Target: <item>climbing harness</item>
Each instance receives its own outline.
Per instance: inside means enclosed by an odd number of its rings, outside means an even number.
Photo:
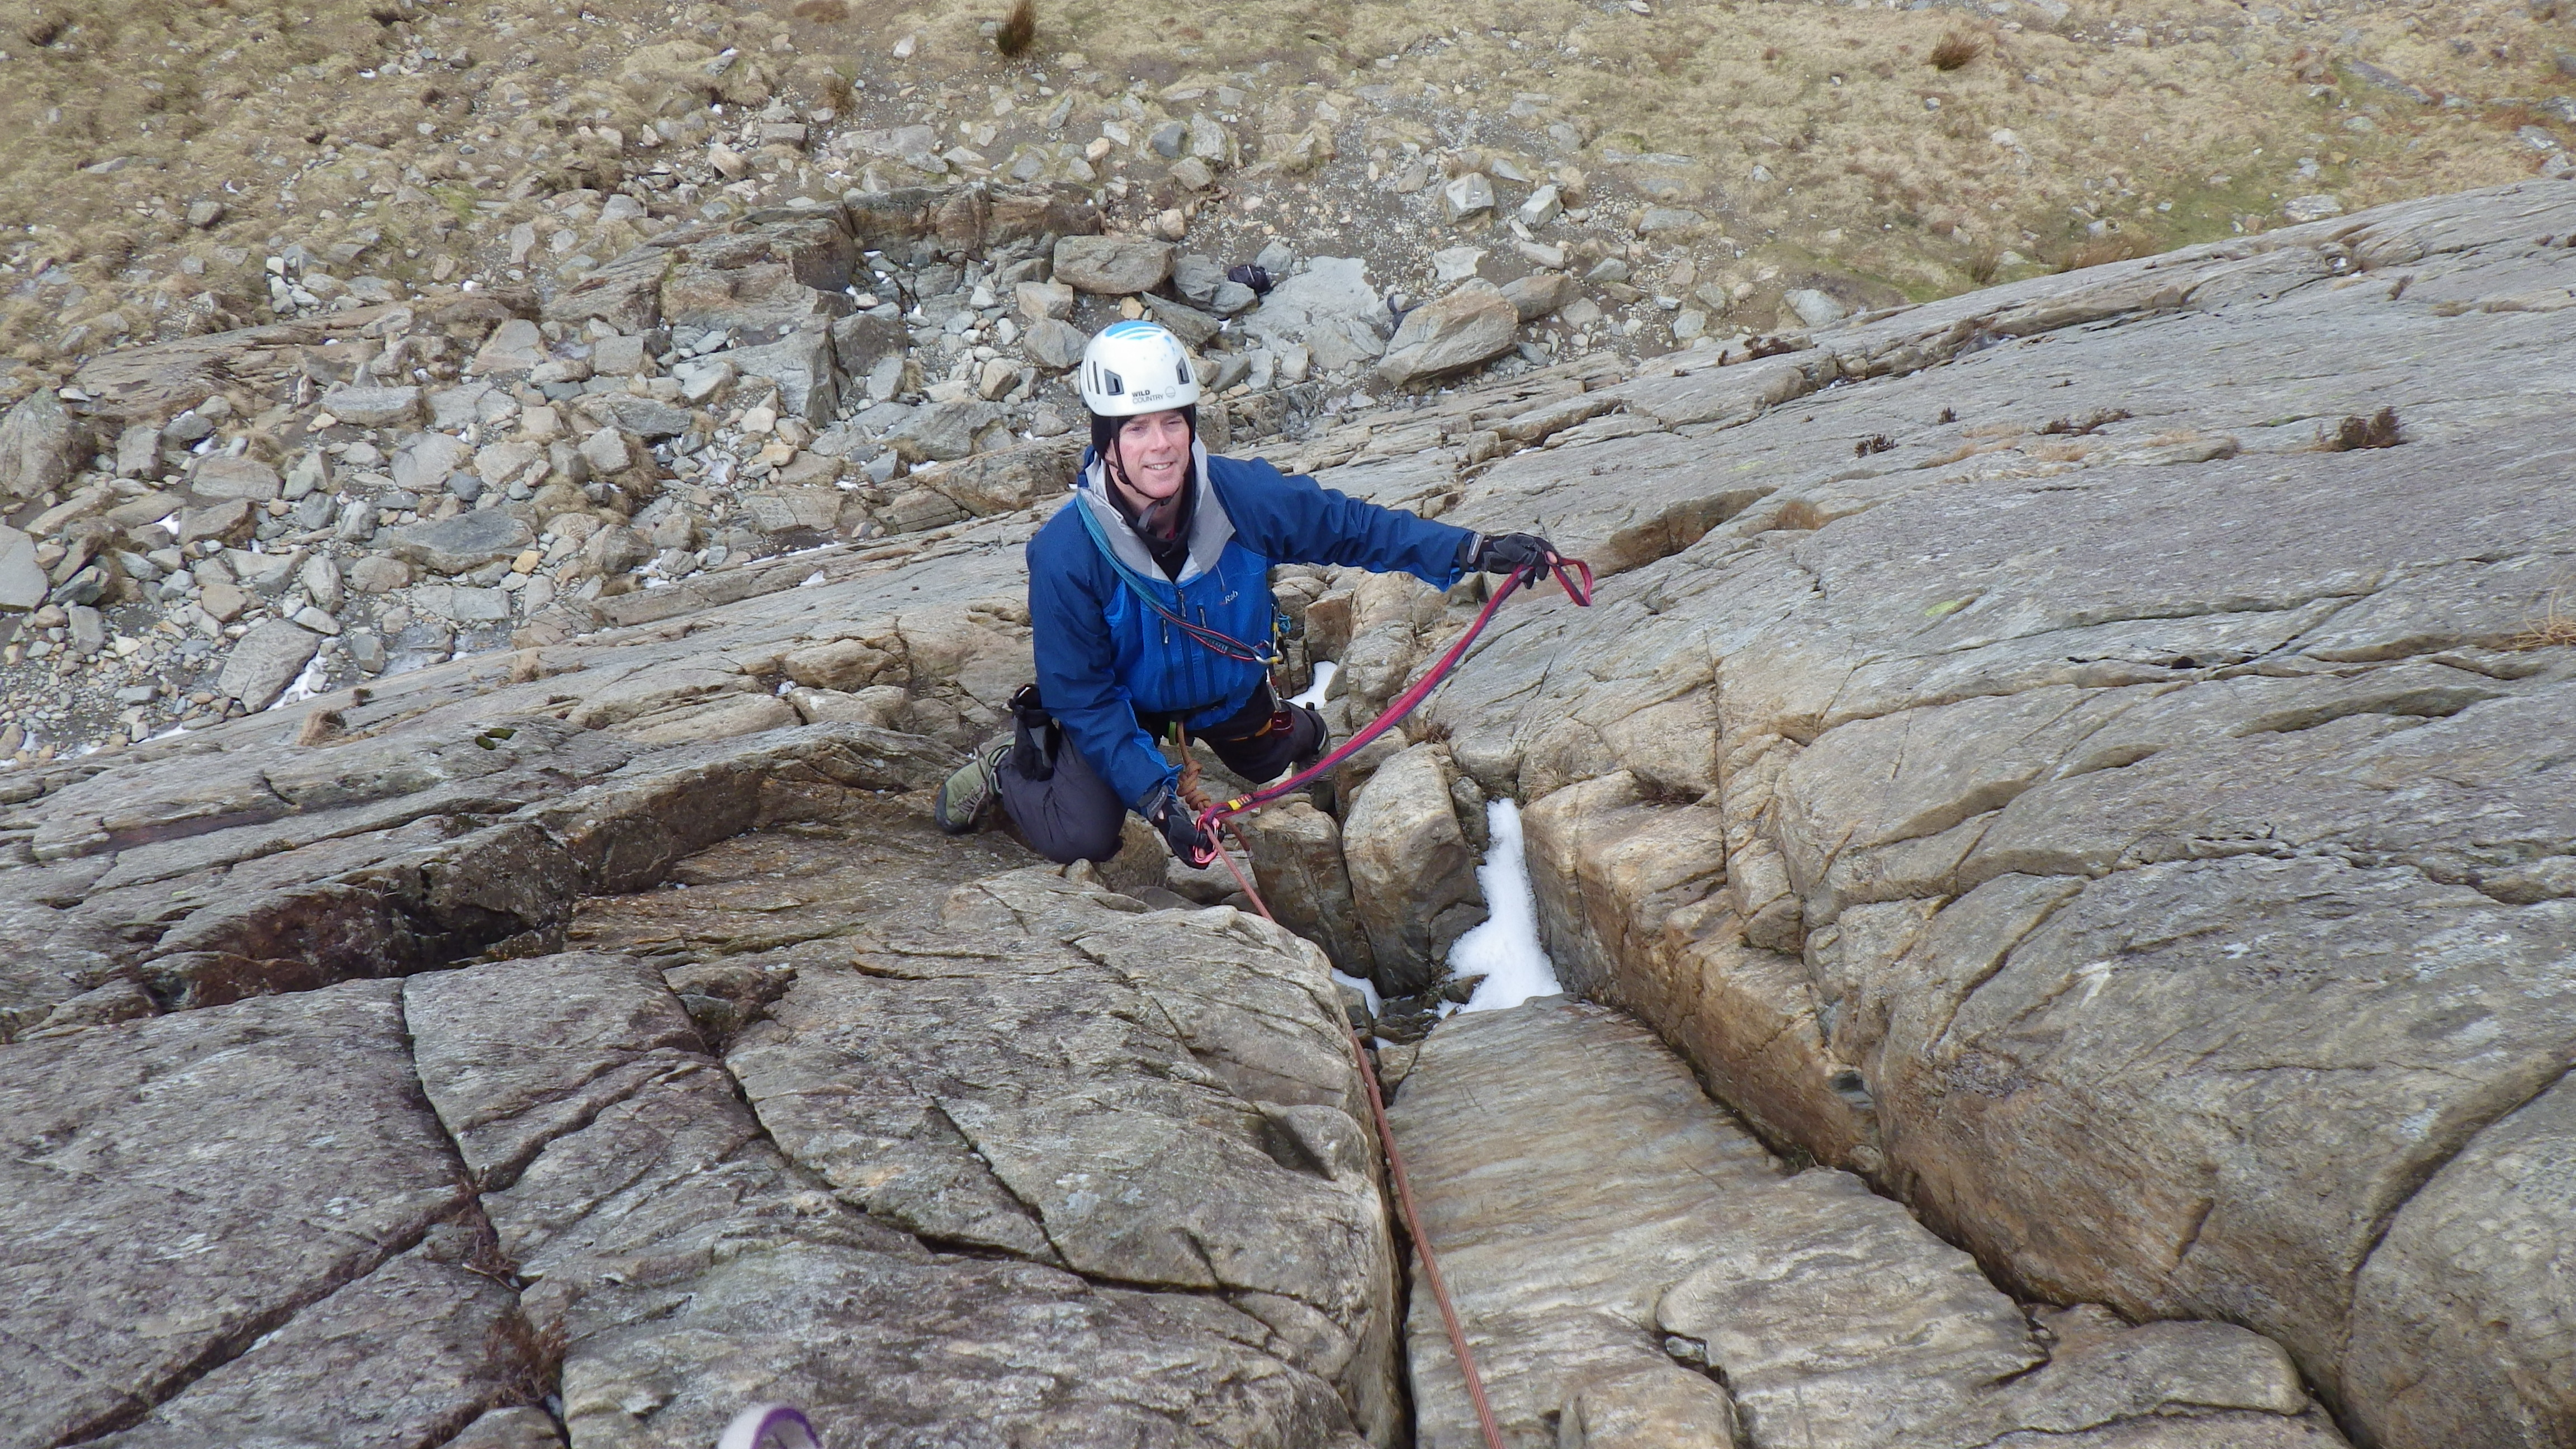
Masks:
[[[1513,591],[1534,581],[1540,570],[1533,564],[1508,573],[1471,624],[1431,670],[1401,694],[1379,716],[1313,765],[1275,784],[1201,810],[1199,820],[1202,834],[1213,843],[1217,826],[1226,819],[1280,799],[1330,772],[1405,718],[1449,677]],[[1589,607],[1593,599],[1593,576],[1585,562],[1550,554],[1546,566],[1577,607]],[[1189,862],[1198,869],[1214,864],[1217,852],[1212,845],[1207,857]]]
[[[1235,815],[1278,798],[1329,771],[1407,716],[1453,671],[1507,596],[1537,573],[1536,567],[1524,567],[1508,575],[1467,630],[1435,667],[1346,744],[1282,783],[1218,805],[1203,806],[1199,819],[1214,857],[1223,861],[1247,897],[1263,916],[1278,925],[1277,918],[1232,853],[1214,845],[1217,829]],[[1507,1448],[1410,1187],[1409,1174],[1387,1117],[1383,1092],[1371,1060],[1356,1030],[1345,1021],[1345,1037],[1366,1091],[1376,1135],[1384,1151],[1405,1225],[1422,1265],[1423,1276],[1441,1317],[1487,1449]],[[1547,565],[1576,606],[1589,607],[1593,596],[1593,577],[1585,563],[1551,556]],[[1185,760],[1183,790],[1195,794],[1197,772],[1194,758]],[[1237,845],[1250,852],[1236,831]],[[1214,860],[1192,862],[1202,869]]]
[[[748,1407],[733,1419],[721,1436],[716,1449],[821,1449],[821,1440],[800,1410],[786,1404],[770,1403]]]

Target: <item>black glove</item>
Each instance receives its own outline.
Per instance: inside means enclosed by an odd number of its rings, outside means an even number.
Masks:
[[[1175,855],[1195,868],[1213,861],[1215,849],[1192,811],[1168,783],[1159,788],[1140,811],[1143,818],[1160,832]]]
[[[1543,570],[1557,553],[1545,538],[1529,533],[1513,533],[1497,536],[1481,536],[1468,563],[1469,568],[1490,573],[1508,573],[1528,567],[1535,573]]]

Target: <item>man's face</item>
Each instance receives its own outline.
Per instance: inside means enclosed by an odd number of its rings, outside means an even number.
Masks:
[[[1133,416],[1122,422],[1115,444],[1129,487],[1147,501],[1160,502],[1171,498],[1181,487],[1191,453],[1191,433],[1187,420],[1178,409]]]

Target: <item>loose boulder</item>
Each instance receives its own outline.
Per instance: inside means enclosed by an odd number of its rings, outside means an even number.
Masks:
[[[323,410],[341,422],[367,427],[407,425],[418,421],[421,405],[421,390],[416,386],[386,387],[340,386],[327,391],[322,400]]]
[[[1097,235],[1064,237],[1058,242],[1053,257],[1054,280],[1083,292],[1106,295],[1127,295],[1144,292],[1163,283],[1171,273],[1174,250],[1168,243],[1135,237]]]
[[[408,526],[394,532],[390,551],[399,558],[440,574],[457,575],[519,553],[535,540],[531,528],[505,511],[497,508],[468,511],[448,519]]]
[[[0,422],[0,496],[11,500],[33,498],[58,488],[72,476],[88,444],[86,429],[64,409],[60,400],[50,389],[40,388],[14,406]]]
[[[969,456],[986,444],[986,434],[1004,430],[1004,410],[991,402],[965,401],[923,407],[887,435],[886,440],[907,463],[958,460]]]
[[[1454,812],[1449,761],[1444,747],[1428,743],[1407,747],[1383,763],[1358,794],[1345,822],[1343,844],[1354,911],[1370,945],[1377,985],[1391,995],[1412,995],[1438,979],[1448,945],[1485,916],[1472,853]]]
[[[1517,305],[1498,288],[1470,284],[1408,313],[1391,340],[1376,372],[1381,381],[1391,386],[1404,386],[1468,368],[1508,351],[1513,345],[1521,318]]]
[[[219,677],[218,688],[224,695],[239,700],[247,710],[259,711],[276,702],[289,684],[300,674],[318,649],[320,636],[289,622],[273,619],[254,627],[235,645]]]

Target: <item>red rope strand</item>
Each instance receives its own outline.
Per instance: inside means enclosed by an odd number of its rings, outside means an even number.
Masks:
[[[1532,564],[1510,573],[1464,632],[1432,669],[1395,699],[1377,718],[1314,764],[1280,782],[1201,811],[1197,820],[1214,853],[1215,831],[1224,820],[1283,797],[1332,771],[1410,714],[1451,674],[1512,592],[1538,575],[1538,567]],[[1550,557],[1547,565],[1570,599],[1579,607],[1590,607],[1593,597],[1593,575],[1583,561]],[[1190,862],[1199,869],[1214,863],[1213,859],[1200,859]]]
[[[1384,1151],[1405,1224],[1422,1263],[1424,1279],[1439,1310],[1487,1449],[1507,1449],[1462,1325],[1439,1267],[1431,1240],[1422,1225],[1404,1162],[1388,1120],[1380,1082],[1358,1035],[1345,1020],[1345,1036],[1364,1085],[1376,1131]],[[1275,917],[1231,853],[1220,849],[1218,853],[1259,912],[1277,924]]]
[[[1277,919],[1234,856],[1217,842],[1220,825],[1236,835],[1236,845],[1250,851],[1228,818],[1277,799],[1326,774],[1406,717],[1453,672],[1507,597],[1538,574],[1536,566],[1512,571],[1441,660],[1372,722],[1313,765],[1279,783],[1224,803],[1202,807],[1198,819],[1213,856],[1223,860],[1253,905],[1276,925]],[[1406,1168],[1387,1117],[1382,1087],[1362,1041],[1345,1021],[1345,1036],[1362,1080],[1405,1224],[1421,1261],[1424,1279],[1439,1311],[1487,1449],[1507,1448],[1429,1237],[1422,1224]],[[1551,557],[1547,566],[1574,604],[1587,608],[1593,601],[1593,577],[1585,563]],[[1184,788],[1195,785],[1195,769],[1191,769]],[[1191,863],[1202,868],[1214,862],[1200,859]]]

